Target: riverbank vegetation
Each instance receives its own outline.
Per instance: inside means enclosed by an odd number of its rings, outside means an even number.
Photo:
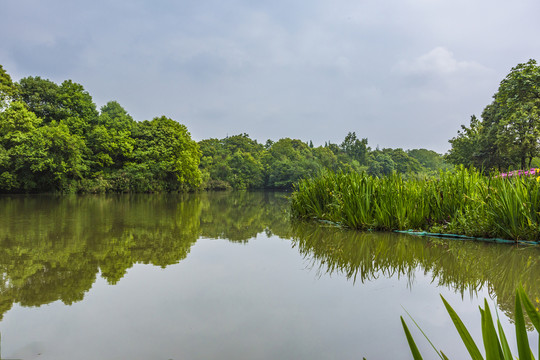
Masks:
[[[151,120],[137,121],[116,101],[110,101],[98,110],[90,95],[80,84],[67,80],[60,84],[38,77],[27,77],[15,82],[0,65],[0,193],[56,192],[65,193],[142,192],[176,192],[201,190],[248,189],[290,189],[301,179],[314,177],[326,171],[360,174],[381,178],[412,180],[422,178],[438,178],[439,174],[460,165],[478,168],[482,174],[540,165],[540,68],[533,59],[515,67],[501,83],[492,103],[485,108],[480,119],[473,116],[469,127],[463,126],[457,137],[449,140],[452,147],[445,157],[428,149],[370,149],[367,138],[358,138],[355,132],[349,132],[340,144],[328,142],[316,147],[312,142],[286,138],[275,141],[269,139],[263,144],[245,134],[196,141],[192,139],[187,127],[165,116],[158,116]]]
[[[207,139],[195,142],[185,126],[165,116],[143,121],[135,121],[118,102],[112,100],[98,110],[90,95],[80,84],[67,80],[59,84],[39,77],[26,77],[15,83],[0,65],[0,193],[53,192],[70,193],[137,192],[158,192],[236,189],[290,189],[299,179],[314,176],[324,169],[365,172],[375,176],[384,176],[393,172],[406,173],[410,176],[427,176],[450,166],[444,162],[442,155],[426,149],[403,150],[399,149],[370,149],[367,138],[359,139],[354,132],[349,132],[340,144],[327,143],[317,147],[310,141],[306,142],[296,139],[284,138],[277,141],[269,140],[263,145],[244,133],[220,139]]]
[[[484,176],[477,170],[460,167],[453,171],[443,171],[438,178],[423,179],[415,178],[406,179],[399,174],[378,178],[364,173],[348,172],[329,172],[318,177],[301,181],[292,196],[292,215],[299,218],[324,220],[340,224],[346,227],[363,230],[404,230],[411,229],[435,232],[459,234],[478,237],[492,237],[519,240],[540,241],[540,184],[536,176],[509,177],[495,176]]]
[[[410,229],[482,237],[534,241],[540,241],[540,189],[538,173],[534,170],[522,170],[500,173],[501,169],[523,168],[534,164],[540,151],[540,68],[534,60],[514,67],[511,72],[501,83],[492,103],[485,108],[481,121],[473,117],[470,128],[463,126],[463,131],[450,141],[452,148],[446,156],[447,160],[457,166],[453,171],[441,171],[437,176],[430,178],[406,177],[395,172],[383,177],[350,171],[328,172],[317,177],[300,181],[292,198],[292,212],[295,217],[331,221],[351,228],[365,230],[405,230]]]

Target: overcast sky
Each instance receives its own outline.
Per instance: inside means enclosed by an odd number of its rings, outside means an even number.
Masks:
[[[245,133],[260,141],[290,137],[320,145],[327,141],[340,143],[349,131],[355,131],[359,138],[368,137],[370,147],[426,148],[445,153],[449,148],[448,140],[456,135],[461,124],[468,124],[471,114],[479,115],[512,67],[531,58],[540,60],[540,1],[536,0],[269,0],[265,1],[247,0],[93,0],[0,0],[0,62],[15,81],[27,76],[40,76],[59,83],[68,78],[83,85],[99,107],[115,99],[138,121],[165,115],[185,124],[195,140]]]

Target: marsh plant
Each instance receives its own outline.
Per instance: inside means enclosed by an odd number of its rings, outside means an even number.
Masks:
[[[478,170],[459,167],[453,171],[442,171],[437,178],[413,178],[405,179],[402,175],[394,173],[386,177],[373,177],[363,173],[326,172],[317,177],[300,181],[292,195],[291,210],[294,217],[305,219],[325,220],[350,228],[362,230],[421,230],[434,232],[460,234],[469,236],[534,241],[540,241],[540,188],[539,177],[531,176],[484,176]]]
[[[482,336],[485,358],[458,315],[446,300],[441,296],[443,302],[460,336],[470,355],[471,359],[476,360],[510,360],[514,359],[505,333],[498,318],[495,326],[493,319],[487,300],[484,301],[484,309],[480,308]],[[517,345],[518,358],[522,360],[530,360],[535,358],[529,344],[524,313],[525,312],[539,335],[540,333],[540,313],[528,297],[522,287],[516,289],[515,304],[515,333]],[[415,360],[419,360],[423,359],[403,317],[401,317],[402,324],[410,349]],[[439,357],[444,360],[449,358],[441,351],[437,350],[428,338],[429,343],[434,349]],[[540,341],[537,356],[540,357]]]

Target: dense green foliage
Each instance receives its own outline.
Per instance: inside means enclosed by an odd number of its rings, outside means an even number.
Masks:
[[[367,139],[359,140],[354,132],[349,132],[341,144],[326,143],[324,146],[314,147],[311,142],[305,143],[298,139],[283,138],[276,142],[269,140],[263,145],[252,139],[246,134],[227,137],[223,139],[208,139],[199,142],[202,156],[200,167],[205,179],[204,187],[210,189],[262,189],[291,189],[293,185],[301,179],[314,177],[324,171],[365,172],[375,176],[385,176],[395,171],[408,176],[424,176],[437,173],[438,170],[448,168],[441,155],[429,150],[423,149],[408,150],[394,149],[370,150]]]
[[[120,104],[114,101],[109,102],[98,111],[90,95],[81,85],[68,80],[59,85],[49,80],[33,77],[24,78],[14,84],[7,73],[0,66],[0,192],[134,192],[181,191],[199,188],[201,181],[201,173],[199,169],[200,153],[197,143],[192,140],[186,127],[164,116],[155,118],[151,121],[135,122]]]
[[[487,170],[496,169],[500,171],[510,168],[516,168],[523,169],[531,167],[534,158],[540,156],[540,69],[535,60],[530,60],[526,63],[518,64],[501,82],[498,90],[493,97],[493,102],[487,106],[482,113],[481,120],[472,115],[469,127],[463,125],[457,136],[450,140],[452,147],[447,156],[447,160],[454,164],[462,164]]]
[[[540,184],[535,177],[517,177],[512,178],[483,176],[479,171],[462,167],[453,172],[443,171],[437,179],[407,179],[396,173],[380,179],[366,174],[329,172],[318,177],[301,181],[292,197],[292,211],[294,216],[301,218],[327,220],[355,229],[399,230],[416,229],[481,237],[497,237],[516,240],[540,241]]]

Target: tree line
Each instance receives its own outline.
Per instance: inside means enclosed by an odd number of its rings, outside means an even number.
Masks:
[[[449,166],[440,154],[426,149],[371,149],[366,138],[359,139],[354,132],[349,132],[340,144],[328,142],[316,148],[313,143],[289,138],[259,143],[244,133],[220,139],[207,139],[196,143],[185,126],[165,116],[156,117],[151,120],[135,121],[117,101],[110,101],[99,109],[83,86],[68,79],[60,84],[40,77],[26,77],[15,83],[0,64],[0,193],[55,192],[69,193],[190,191],[200,189],[288,189],[301,178],[312,176],[326,169],[337,171],[364,171],[375,176],[384,176],[395,171],[413,176],[433,173]]]
[[[359,140],[354,132],[349,132],[340,144],[326,142],[324,146],[314,147],[311,141],[306,143],[296,139],[284,138],[274,142],[269,140],[263,145],[252,139],[246,134],[232,136],[221,139],[212,139],[202,140],[199,144],[202,154],[200,167],[203,175],[204,185],[207,189],[252,189],[256,188],[279,189],[289,189],[300,179],[314,176],[325,170],[351,172],[365,172],[374,176],[385,176],[395,171],[410,176],[426,176],[448,167],[441,155],[431,150],[419,149],[405,151],[401,149],[371,149],[366,138]]]

